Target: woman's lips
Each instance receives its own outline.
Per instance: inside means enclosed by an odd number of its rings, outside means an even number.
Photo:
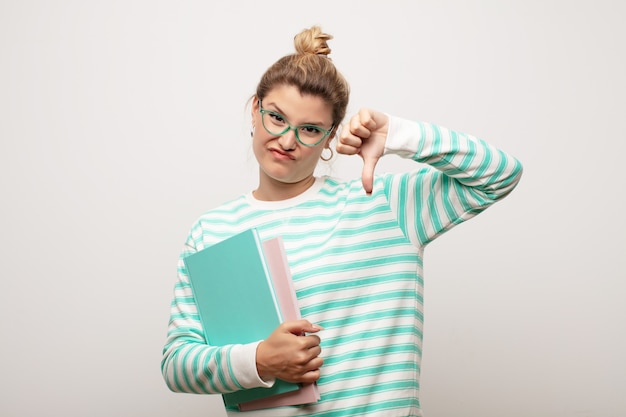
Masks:
[[[269,148],[269,151],[273,154],[275,158],[282,160],[294,160],[295,158],[292,154],[281,150],[276,148]]]

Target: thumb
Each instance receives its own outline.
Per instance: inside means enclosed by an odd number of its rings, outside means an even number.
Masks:
[[[283,325],[284,329],[288,332],[297,335],[301,335],[305,333],[315,333],[324,329],[320,326],[312,323],[307,320],[297,320],[284,322]]]
[[[379,158],[372,156],[362,156],[363,161],[362,180],[363,188],[367,194],[371,194],[373,189],[373,185],[374,171]]]

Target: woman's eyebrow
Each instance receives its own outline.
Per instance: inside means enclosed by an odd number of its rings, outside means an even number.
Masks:
[[[275,110],[272,111],[274,111],[281,114],[286,120],[286,117],[284,113],[280,107],[276,104],[274,103],[270,103],[270,105],[274,107]]]
[[[290,124],[291,124],[290,120],[287,117],[284,112],[276,103],[272,102],[271,102],[266,105],[268,106],[273,106],[275,110],[269,109],[267,109],[278,113]],[[320,121],[316,122],[307,122],[298,124],[299,126],[302,125],[313,125],[322,127],[326,124]]]

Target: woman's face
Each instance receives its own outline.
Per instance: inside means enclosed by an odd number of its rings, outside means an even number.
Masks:
[[[313,173],[323,150],[329,146],[332,134],[328,135],[317,146],[305,146],[297,140],[295,130],[291,129],[279,137],[270,133],[264,127],[260,110],[261,104],[264,110],[280,114],[282,123],[293,126],[308,125],[316,125],[328,131],[332,126],[332,109],[319,97],[311,95],[301,95],[299,90],[293,86],[280,85],[271,90],[263,99],[261,103],[255,97],[252,107],[253,139],[253,150],[260,167],[260,176],[259,189],[255,194],[257,198],[275,195],[274,190],[291,190],[294,196],[308,188],[313,180]],[[304,139],[302,131],[300,138]]]

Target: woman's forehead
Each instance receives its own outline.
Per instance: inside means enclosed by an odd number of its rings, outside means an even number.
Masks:
[[[263,107],[269,109],[274,110],[279,112],[289,119],[292,123],[332,124],[332,108],[322,97],[309,94],[302,94],[295,86],[279,86],[269,91],[262,101]],[[297,120],[305,120],[300,122]],[[311,120],[316,120],[315,123]]]

